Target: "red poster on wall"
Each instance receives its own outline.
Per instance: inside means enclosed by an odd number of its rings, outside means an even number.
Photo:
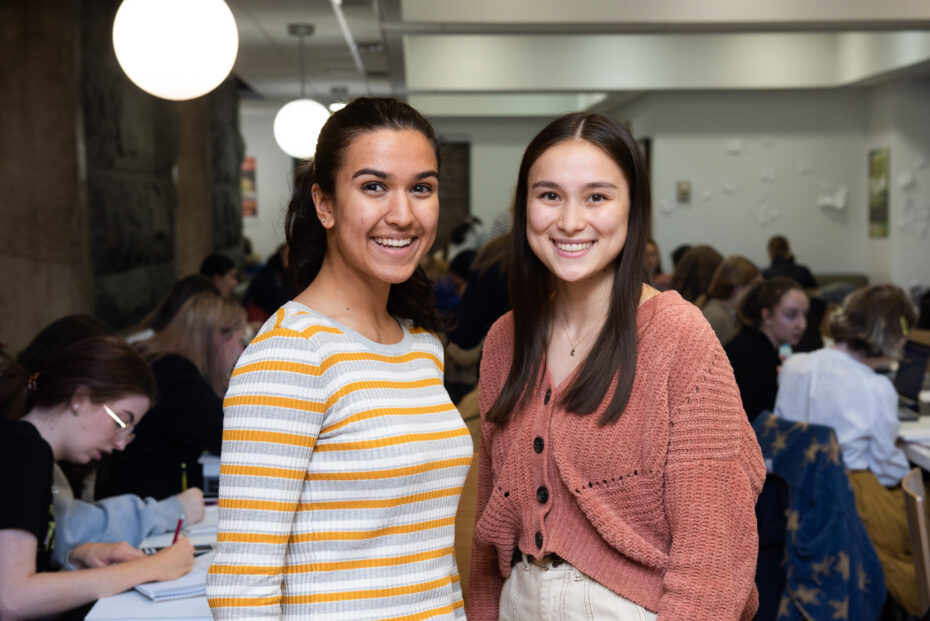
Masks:
[[[241,167],[241,186],[242,216],[245,218],[253,218],[257,216],[256,171],[256,162],[254,156],[249,156],[244,158]]]

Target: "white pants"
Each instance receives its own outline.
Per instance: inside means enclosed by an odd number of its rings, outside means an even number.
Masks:
[[[513,566],[510,575],[504,583],[499,606],[499,621],[654,621],[657,615],[611,591],[564,561],[560,564],[543,568],[527,561],[525,557]]]

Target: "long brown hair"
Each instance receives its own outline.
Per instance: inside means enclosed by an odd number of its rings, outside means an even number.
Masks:
[[[314,157],[301,165],[297,172],[294,189],[285,220],[285,231],[289,254],[288,270],[292,286],[298,291],[305,289],[316,277],[322,266],[327,247],[326,230],[319,221],[311,194],[312,185],[318,184],[323,193],[329,196],[334,196],[336,173],[343,164],[346,151],[354,139],[363,134],[383,129],[418,131],[432,144],[439,167],[439,144],[432,127],[422,115],[409,105],[390,98],[363,97],[354,100],[330,116],[320,132]],[[414,325],[437,331],[444,329],[448,323],[435,309],[435,296],[432,283],[419,265],[410,278],[402,283],[391,285],[387,305],[390,314],[412,320]]]
[[[151,362],[166,354],[179,354],[190,360],[218,395],[222,396],[229,380],[230,369],[222,368],[214,339],[217,334],[229,336],[246,325],[246,312],[239,303],[212,292],[206,291],[191,296],[181,307],[165,328],[152,337],[137,344],[139,351]]]
[[[716,269],[711,280],[706,293],[698,298],[695,303],[699,308],[703,308],[708,301],[712,299],[728,300],[737,288],[750,284],[761,275],[760,269],[748,259],[739,255],[730,255]]]
[[[560,406],[578,415],[586,415],[597,411],[615,378],[617,382],[616,389],[600,420],[601,424],[613,423],[620,417],[630,398],[637,365],[637,337],[636,314],[642,291],[644,271],[644,252],[650,224],[650,195],[646,164],[632,136],[615,121],[601,114],[580,112],[559,117],[546,126],[528,145],[520,166],[515,193],[509,277],[510,297],[513,305],[514,345],[512,365],[502,390],[487,414],[487,420],[500,424],[506,423],[513,411],[530,397],[540,379],[541,363],[545,358],[549,329],[553,314],[551,295],[553,290],[552,275],[531,249],[526,235],[528,186],[528,174],[531,167],[546,150],[562,141],[583,140],[599,147],[621,168],[628,182],[630,204],[626,242],[613,263],[613,280],[608,317],[596,341],[602,345],[592,350],[583,362],[579,373],[561,400]]]
[[[799,290],[804,294],[804,290],[798,282],[788,277],[776,277],[769,280],[759,282],[750,289],[741,300],[736,317],[743,326],[759,329],[762,323],[762,311],[767,310],[771,312],[776,308],[786,293],[792,290]]]
[[[152,400],[155,390],[154,380],[147,364],[135,350],[122,339],[111,336],[91,336],[64,348],[47,359],[40,371],[30,371],[20,364],[12,363],[3,370],[3,381],[0,387],[0,409],[6,418],[19,419],[35,407],[52,408],[70,400],[79,388],[87,389],[89,397],[95,404],[129,395],[140,395]]]
[[[862,288],[850,294],[845,300],[842,306],[831,318],[829,322],[831,334],[837,343],[845,343],[851,350],[856,351],[867,357],[880,357],[899,358],[901,353],[900,344],[916,321],[917,317],[912,304],[906,293],[899,287],[889,284],[877,284]]]

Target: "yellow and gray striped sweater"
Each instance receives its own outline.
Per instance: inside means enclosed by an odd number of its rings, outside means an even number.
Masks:
[[[220,488],[219,550],[208,576],[207,596],[215,619],[297,619],[396,620],[464,618],[459,576],[453,554],[454,524],[459,496],[473,453],[470,435],[443,387],[442,347],[433,333],[404,326],[404,337],[398,344],[378,344],[300,304],[290,301],[269,319],[240,358],[226,395]]]

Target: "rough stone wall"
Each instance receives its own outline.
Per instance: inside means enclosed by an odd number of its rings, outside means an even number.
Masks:
[[[123,328],[138,320],[157,303],[174,281],[174,212],[177,201],[172,172],[178,154],[178,126],[176,105],[143,92],[125,76],[116,59],[112,46],[112,23],[120,0],[85,0],[82,4],[82,94],[86,146],[90,252],[95,283],[95,314],[114,327]]]
[[[241,265],[241,246],[242,230],[240,169],[244,154],[244,142],[239,131],[239,99],[235,78],[229,78],[209,95],[209,129],[212,165],[212,229],[214,250],[228,255]]]

